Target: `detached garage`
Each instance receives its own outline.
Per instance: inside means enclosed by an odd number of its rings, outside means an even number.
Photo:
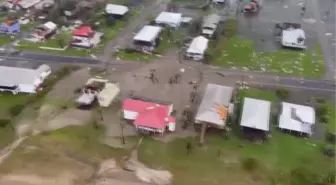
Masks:
[[[46,78],[50,75],[51,71],[50,67],[46,65],[43,64],[36,69],[31,69],[14,67],[0,66],[0,91],[6,91],[10,92],[14,94],[23,93],[35,93],[39,90],[41,89],[41,85]]]

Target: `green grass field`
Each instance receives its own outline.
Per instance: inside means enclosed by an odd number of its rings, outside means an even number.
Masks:
[[[296,51],[284,49],[279,50],[275,52],[257,52],[253,47],[254,43],[250,40],[247,40],[237,36],[232,38],[221,41],[218,45],[214,52],[214,59],[212,63],[217,65],[246,70],[267,72],[274,73],[281,75],[291,76],[295,76],[311,78],[319,78],[323,76],[324,72],[324,65],[321,50],[319,46],[314,47],[314,49],[310,51]]]
[[[160,169],[168,169],[174,174],[174,185],[183,185],[187,184],[200,185],[221,185],[225,184],[236,185],[271,185],[275,184],[280,185],[306,185],[304,184],[296,184],[290,181],[290,173],[292,169],[302,168],[319,175],[323,175],[331,171],[335,170],[334,163],[334,159],[324,156],[321,150],[322,143],[313,141],[283,133],[274,128],[273,124],[272,136],[269,140],[262,144],[255,144],[239,138],[232,131],[229,135],[229,139],[227,140],[217,134],[207,134],[205,138],[206,144],[200,148],[198,145],[199,138],[179,139],[166,144],[147,138],[140,147],[139,152],[139,157],[141,161],[152,167]],[[238,98],[249,97],[273,101],[277,100],[275,93],[253,89],[246,89],[238,92]],[[257,168],[253,171],[247,171],[242,166],[242,161],[247,158],[254,158],[257,162]],[[187,151],[186,146],[188,141],[192,142],[194,147],[191,154],[187,156]]]
[[[36,175],[52,175],[52,173],[57,173],[59,169],[67,168],[71,169],[77,163],[76,160],[97,165],[99,165],[102,161],[113,157],[118,160],[127,155],[129,151],[121,149],[115,149],[100,143],[100,139],[105,135],[105,129],[101,127],[96,128],[91,122],[83,126],[72,126],[38,135],[33,136],[25,141],[2,165],[0,169],[0,173],[3,173],[19,171],[23,172],[36,173]],[[29,150],[29,148],[36,148],[33,150]]]

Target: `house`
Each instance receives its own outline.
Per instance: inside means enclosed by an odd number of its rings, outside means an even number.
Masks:
[[[208,39],[202,36],[198,36],[193,39],[189,47],[186,52],[186,57],[195,60],[202,60],[204,58],[204,54],[206,50],[208,47]]]
[[[156,17],[155,22],[155,23],[161,26],[166,26],[170,27],[175,28],[179,27],[182,21],[182,14],[178,13],[168,12],[162,12]]]
[[[72,32],[72,36],[73,36],[71,41],[70,44],[71,47],[75,47],[79,48],[90,49],[98,45],[100,42],[103,35],[103,33],[93,31],[90,26],[83,26],[77,29]]]
[[[111,4],[107,4],[105,10],[107,14],[108,15],[118,19],[123,17],[129,12],[129,8],[125,6],[121,5]]]
[[[285,130],[291,132],[293,131],[300,134],[301,135],[303,134],[312,135],[313,132],[312,127],[315,123],[315,111],[313,107],[295,104],[285,102],[281,102],[281,112],[279,116],[279,123],[278,127],[282,130]]]
[[[90,78],[83,89],[83,93],[82,94],[76,101],[77,105],[81,106],[82,107],[86,106],[85,107],[89,106],[94,103],[95,100],[98,100],[99,105],[103,107],[108,107],[117,96],[119,95],[120,91],[119,84],[117,83],[112,83],[105,79],[97,78]]]
[[[175,126],[176,122],[175,118],[171,116],[173,109],[173,104],[167,105],[160,104],[139,100],[131,99],[127,99],[123,101],[123,107],[122,107],[124,115],[124,119],[128,120],[132,120],[137,131],[146,133],[149,132],[158,133],[162,135],[166,130],[171,131],[175,131]]]
[[[263,100],[256,99],[250,98],[244,98],[242,112],[241,116],[240,125],[241,126],[243,131],[245,135],[253,134],[253,138],[257,135],[261,135],[263,139],[264,138],[265,138],[270,129],[269,129],[271,102]]]
[[[28,37],[27,37],[23,39],[28,41],[35,42],[42,42],[47,40],[53,36],[56,33],[57,29],[57,25],[54,23],[50,21],[44,24],[37,27]]]
[[[228,116],[232,113],[234,105],[231,102],[233,92],[233,88],[231,87],[218,85],[216,84],[208,84],[205,91],[204,95],[195,117],[195,124],[203,124],[205,123],[209,125],[209,126],[213,126],[220,129],[224,129],[225,126],[227,121]]]
[[[46,65],[43,64],[36,69],[30,69],[14,67],[0,66],[0,91],[6,91],[10,92],[14,94],[23,93],[35,93],[42,88],[42,84],[45,79],[50,75],[51,71],[50,67]]]
[[[160,38],[160,33],[162,30],[162,28],[157,26],[146,25],[137,33],[133,39],[133,42],[137,50],[144,51],[152,52],[158,46]]]
[[[20,23],[18,21],[14,20],[7,20],[1,24],[0,29],[0,33],[3,34],[9,34],[7,35],[15,34],[20,32]]]
[[[19,5],[21,9],[28,9],[33,7],[37,4],[41,2],[43,0],[22,0],[17,4]]]
[[[207,36],[205,37],[211,38],[214,34],[217,28],[220,21],[220,16],[216,14],[211,14],[204,18],[202,26],[202,35]]]

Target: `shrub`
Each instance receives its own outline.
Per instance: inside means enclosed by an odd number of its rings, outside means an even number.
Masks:
[[[335,133],[327,132],[326,135],[326,141],[329,143],[334,144],[336,141],[336,134]]]
[[[322,117],[326,115],[328,111],[327,107],[324,105],[319,105],[316,109],[316,115],[321,118]]]
[[[335,155],[335,149],[332,147],[327,146],[323,148],[323,154],[326,156],[330,157],[334,157]]]
[[[287,89],[281,88],[282,89],[277,89],[276,92],[277,97],[281,100],[286,100],[287,99],[289,95],[289,91]]]
[[[125,48],[124,51],[126,53],[133,53],[137,52],[137,50],[133,48]]]
[[[79,87],[74,90],[74,94],[78,94],[82,92],[82,88]]]
[[[11,125],[11,119],[0,119],[0,127],[3,127],[1,128],[8,126],[10,123]]]
[[[257,169],[258,165],[258,161],[254,158],[248,157],[246,159],[245,157],[242,161],[242,167],[247,171],[252,171],[256,169]]]

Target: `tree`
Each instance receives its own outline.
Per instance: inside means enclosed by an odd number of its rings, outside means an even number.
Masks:
[[[68,39],[66,35],[65,34],[61,34],[57,39],[57,43],[59,47],[64,48],[67,44]]]

